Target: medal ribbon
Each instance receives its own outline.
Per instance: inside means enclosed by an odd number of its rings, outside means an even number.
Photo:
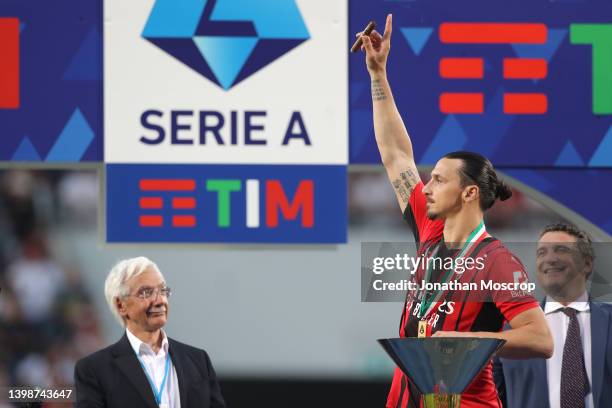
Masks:
[[[454,259],[462,258],[478,240],[486,235],[486,231],[483,220],[479,225],[472,231],[460,252]],[[421,319],[429,314],[441,296],[443,291],[439,290],[432,299],[427,300],[427,290],[423,287],[423,294],[421,303],[419,309],[418,318]],[[448,278],[454,273],[455,268],[453,259],[453,264],[443,277],[441,284],[446,283]],[[433,266],[428,265],[426,270],[425,283],[427,284],[431,278]],[[431,256],[432,258],[437,254],[442,242],[439,242]]]
[[[169,353],[167,353],[165,365],[165,370],[163,378],[159,390],[155,385],[152,379],[149,375],[145,366],[143,362],[139,356],[137,356],[139,361],[152,388],[156,402],[159,406],[161,404],[162,396],[166,383],[170,365],[170,358]]]

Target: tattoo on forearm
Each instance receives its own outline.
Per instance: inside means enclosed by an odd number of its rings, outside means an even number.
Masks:
[[[393,181],[392,184],[396,191],[398,195],[404,203],[408,203],[411,194],[419,179],[417,174],[415,170],[411,169],[407,169],[406,171],[400,173],[398,178]]]
[[[386,100],[387,98],[385,91],[379,80],[373,80],[371,86],[372,97],[374,101]]]

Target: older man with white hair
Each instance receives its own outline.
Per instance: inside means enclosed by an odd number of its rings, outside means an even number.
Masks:
[[[125,329],[125,334],[118,342],[77,362],[75,369],[77,408],[101,407],[141,407],[188,408],[192,407],[213,408],[225,407],[216,375],[206,351],[176,341],[168,337],[163,329],[168,319],[168,299],[172,293],[157,265],[146,257],[137,257],[121,261],[112,268],[105,282],[105,296],[112,312]]]

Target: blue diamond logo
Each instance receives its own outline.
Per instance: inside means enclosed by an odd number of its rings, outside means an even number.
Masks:
[[[154,5],[142,34],[144,38],[226,90],[234,86],[310,38],[308,30],[294,0],[157,0]]]

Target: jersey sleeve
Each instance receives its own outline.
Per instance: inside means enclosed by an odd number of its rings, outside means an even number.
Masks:
[[[444,224],[443,220],[432,220],[427,216],[426,199],[423,191],[424,185],[422,181],[419,181],[410,195],[408,204],[406,207],[403,215],[405,220],[411,227],[413,231],[416,243],[426,242],[441,235],[443,230]]]
[[[518,258],[508,251],[504,250],[495,256],[487,275],[487,279],[494,284],[502,284],[489,290],[489,298],[492,300],[503,315],[506,321],[510,321],[515,317],[521,313],[532,308],[539,307],[538,302],[529,291],[511,286],[517,284],[525,284],[529,282],[528,275],[523,265]]]

